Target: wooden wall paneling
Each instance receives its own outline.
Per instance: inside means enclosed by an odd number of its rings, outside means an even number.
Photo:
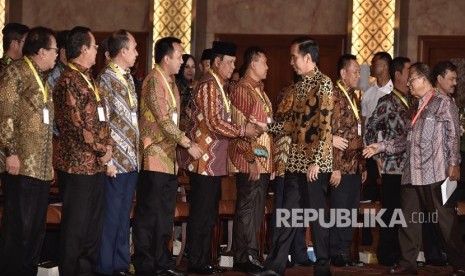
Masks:
[[[465,58],[465,36],[418,36],[418,60],[423,62],[427,64],[432,67],[439,61],[444,60],[448,60],[454,58]]]
[[[243,34],[215,34],[215,40],[228,41],[233,42],[237,44],[237,49],[236,68],[239,68],[243,62],[243,54],[248,47],[255,46],[262,48],[265,52],[267,56],[269,68],[267,78],[264,82],[265,86],[265,90],[268,94],[273,105],[273,108],[276,109],[276,100],[282,88],[291,84],[293,77],[293,70],[290,64],[290,45],[293,40],[302,35],[265,35]],[[320,50],[320,58],[318,65],[321,71],[330,77],[334,82],[337,78],[337,71],[336,66],[338,57],[343,54],[346,47],[346,35],[310,35],[319,42]]]

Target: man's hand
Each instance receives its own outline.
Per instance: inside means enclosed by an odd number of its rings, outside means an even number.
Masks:
[[[448,170],[448,176],[451,181],[458,181],[460,178],[460,166],[456,165],[449,165]]]
[[[190,148],[188,149],[187,150],[190,155],[195,159],[193,160],[197,160],[202,156],[203,152],[197,144],[193,142],[191,142],[192,144]]]
[[[249,172],[249,178],[248,180],[252,182],[258,181],[260,177],[260,174],[258,168],[257,162],[256,161],[252,163],[250,163],[248,164]]]
[[[330,185],[336,188],[339,186],[341,179],[341,172],[340,170],[336,170],[332,172],[330,180]]]
[[[366,147],[363,151],[363,156],[366,158],[370,158],[375,155],[379,153],[379,148],[377,142]]]
[[[19,174],[20,166],[20,162],[18,156],[19,155],[12,155],[8,157],[6,157],[6,172],[12,175],[17,175]]]
[[[112,156],[112,147],[110,146],[106,146],[107,151],[106,152],[104,156],[99,158],[99,160],[102,165],[106,165],[110,160]]]
[[[367,171],[363,171],[361,175],[362,179],[362,184],[365,183],[365,182],[367,178]]]
[[[263,133],[255,123],[250,123],[249,121],[246,126],[245,135],[243,135],[247,138],[255,139],[260,135]]]
[[[336,135],[333,135],[333,146],[342,151],[344,151],[348,146],[348,140]]]
[[[116,166],[115,166],[112,164],[107,164],[107,170],[106,172],[107,176],[115,178],[116,176]]]
[[[314,181],[318,179],[319,167],[318,165],[314,164],[310,164],[308,168],[307,175],[307,181],[310,182]]]

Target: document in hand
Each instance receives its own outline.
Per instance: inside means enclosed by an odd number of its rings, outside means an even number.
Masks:
[[[457,186],[457,181],[450,181],[450,179],[448,177],[441,185],[441,192],[443,205],[446,203],[455,190]]]

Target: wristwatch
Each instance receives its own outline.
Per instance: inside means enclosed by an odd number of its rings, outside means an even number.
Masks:
[[[186,149],[190,149],[191,148],[193,144],[192,141],[189,141],[188,145],[187,145]]]
[[[251,159],[246,161],[250,164],[254,164],[256,160],[255,159],[256,158]]]

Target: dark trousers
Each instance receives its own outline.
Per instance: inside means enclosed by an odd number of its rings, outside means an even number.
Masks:
[[[46,230],[46,218],[50,186],[50,182],[20,175],[12,175],[5,173],[2,178],[2,188],[4,197],[3,214],[1,226],[0,243],[0,275],[21,276],[36,275],[38,270],[38,264],[42,246]]]
[[[307,182],[305,173],[290,173],[286,172],[284,190],[284,200],[283,209],[290,210],[297,208],[310,208],[318,211],[323,210],[327,211],[328,173],[319,173],[317,181]],[[290,248],[293,242],[296,232],[298,228],[288,227],[278,227],[276,233],[276,241],[265,263],[265,267],[274,271],[280,274],[284,274]],[[329,270],[329,229],[321,226],[318,221],[310,222],[310,226],[315,254],[317,258],[317,263],[321,266],[326,266]]]
[[[96,272],[110,275],[118,271],[129,271],[130,259],[130,247],[129,243],[130,229],[130,213],[133,203],[134,194],[138,178],[138,172],[119,173],[115,178],[110,177],[106,177],[105,190],[104,221],[100,253],[96,268]]]
[[[218,212],[218,207],[221,191],[221,176],[207,176],[194,173],[189,173],[189,180],[191,188],[190,193],[190,200],[189,215],[187,227],[187,238],[189,242],[189,261],[188,265],[190,269],[194,269],[211,264],[211,246],[212,232]]]
[[[59,267],[60,275],[93,275],[100,248],[103,223],[104,185],[106,177],[104,173],[99,173],[92,175],[68,174],[70,173],[60,172],[61,180],[59,181],[63,182],[63,199],[60,242],[60,260]]]
[[[402,175],[396,174],[382,174],[381,195],[381,200],[382,208],[386,210],[381,218],[386,225],[388,226],[393,215],[395,209],[401,208],[400,202],[401,190],[401,181]],[[381,227],[377,252],[378,261],[381,265],[390,266],[399,261],[400,255],[400,251],[398,235],[399,225],[393,225],[392,227]]]
[[[447,257],[445,253],[444,246],[439,232],[435,224],[431,222],[427,222],[422,224],[422,236],[424,256],[426,262],[447,262]]]
[[[294,263],[303,263],[307,261],[308,257],[306,239],[306,227],[300,227],[296,229],[296,232],[292,244],[290,248],[291,261]],[[284,192],[284,177],[275,177],[274,181],[272,181],[272,185],[274,193],[274,205],[273,214],[271,218],[273,228],[272,231],[273,247],[276,242],[277,237],[276,232],[276,210],[283,208]]]
[[[259,180],[252,182],[248,180],[250,174],[238,173],[236,176],[236,185],[237,195],[235,213],[234,219],[233,240],[234,262],[241,263],[249,262],[249,256],[258,260],[259,242],[258,244],[257,234],[260,228],[263,219],[270,174],[261,174]]]
[[[442,205],[442,201],[440,189],[443,181],[432,184],[422,186],[404,185],[401,188],[401,207],[408,227],[400,227],[399,234],[399,238],[401,253],[401,259],[399,264],[412,270],[416,270],[416,261],[421,243],[421,232],[422,223],[420,223],[419,213],[422,211],[431,212],[437,211],[438,215],[438,221],[435,225],[441,234],[441,238],[444,243],[446,252],[451,266],[455,269],[464,269],[465,251],[464,244],[461,237],[462,233],[458,222],[458,218],[455,209],[455,203],[451,202]]]
[[[137,187],[137,199],[134,217],[133,230],[133,238],[135,249],[134,260],[134,265],[137,275],[152,274],[159,270],[174,268],[175,264],[168,249],[168,244],[172,235],[174,217],[178,184],[177,176],[165,173],[148,171],[141,171],[140,176],[140,180]]]
[[[352,209],[358,210],[360,203],[360,198],[361,174],[342,174],[339,186],[335,188],[331,186],[330,191],[330,205],[331,209],[349,209],[352,215]],[[330,228],[330,256],[336,256],[341,255],[350,256],[350,246],[352,241],[354,230],[353,226],[341,227],[336,224]]]

